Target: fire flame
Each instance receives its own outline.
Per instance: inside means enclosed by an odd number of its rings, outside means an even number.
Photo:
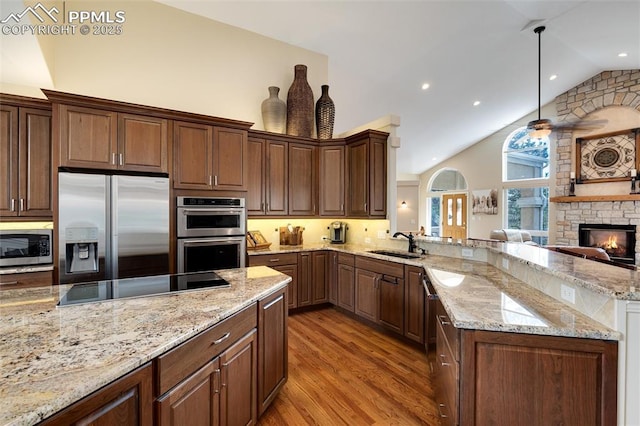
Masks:
[[[617,236],[615,235],[610,235],[607,241],[607,242],[604,243],[604,248],[607,249],[616,249],[618,248],[617,241]]]

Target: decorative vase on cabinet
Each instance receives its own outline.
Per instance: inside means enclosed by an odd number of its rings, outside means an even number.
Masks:
[[[317,139],[331,139],[333,134],[333,130],[335,118],[335,106],[333,101],[328,95],[329,85],[321,85],[322,91],[321,96],[316,103],[316,109],[315,113],[316,117],[316,121]]]
[[[313,132],[314,118],[314,110],[313,93],[307,81],[307,66],[298,64],[294,67],[295,73],[294,80],[288,92],[287,101],[287,116],[286,120],[287,126],[287,135],[306,137],[310,138]]]
[[[286,103],[278,97],[280,89],[279,87],[271,86],[268,88],[269,92],[269,97],[262,102],[261,107],[263,122],[265,130],[270,132],[279,133],[284,133],[286,124]]]

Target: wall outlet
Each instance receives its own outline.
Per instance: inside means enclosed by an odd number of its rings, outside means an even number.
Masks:
[[[386,231],[377,231],[377,238],[380,239],[386,239]]]
[[[575,289],[569,286],[562,284],[561,285],[561,290],[560,294],[562,299],[569,302],[573,304],[575,304]]]
[[[502,267],[504,270],[508,270],[509,268],[509,260],[505,258],[502,258]]]
[[[463,258],[472,258],[473,256],[473,249],[469,248],[462,248],[461,250],[461,254]]]
[[[367,244],[371,244],[372,241],[370,237],[365,237],[364,241],[366,245]]]

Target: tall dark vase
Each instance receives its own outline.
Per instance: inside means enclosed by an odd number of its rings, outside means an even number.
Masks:
[[[316,109],[315,113],[316,119],[317,139],[332,139],[335,117],[335,106],[333,100],[330,98],[328,93],[329,89],[329,85],[321,85],[322,91],[321,96],[316,103]]]
[[[294,67],[295,73],[294,80],[288,92],[287,101],[287,134],[289,135],[312,138],[314,122],[314,109],[313,92],[307,81],[307,66],[298,64]]]

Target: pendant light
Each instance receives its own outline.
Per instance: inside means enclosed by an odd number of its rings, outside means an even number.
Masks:
[[[528,123],[527,128],[528,129],[530,138],[536,138],[541,139],[549,136],[551,132],[552,126],[551,121],[547,119],[541,119],[541,33],[545,30],[546,26],[539,26],[534,29],[534,33],[538,34],[538,119]]]

